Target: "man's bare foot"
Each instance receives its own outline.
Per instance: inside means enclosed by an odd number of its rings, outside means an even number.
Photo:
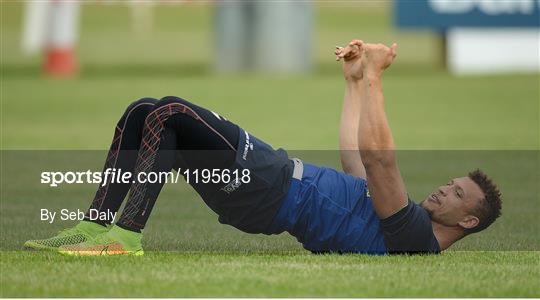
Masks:
[[[363,43],[363,41],[359,40],[353,40],[345,47],[336,46],[336,49],[334,53],[336,56],[336,61],[340,61],[338,60],[344,59],[344,61],[349,61],[357,58],[361,56],[361,52]]]
[[[383,71],[389,67],[393,62],[397,54],[397,44],[393,43],[391,47],[388,47],[382,44],[363,44],[363,52],[362,67],[364,75],[368,74],[371,75],[378,76],[382,75]]]
[[[358,81],[363,78],[362,61],[361,63],[362,58],[363,48],[364,43],[360,40],[352,40],[346,47],[342,47],[336,46],[336,49],[334,53],[336,56],[336,60],[339,61],[343,58],[343,71],[345,79],[349,81]]]

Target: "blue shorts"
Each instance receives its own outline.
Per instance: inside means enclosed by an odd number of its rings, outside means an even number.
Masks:
[[[351,252],[358,253],[381,254],[386,253],[384,238],[380,229],[379,220],[375,212],[369,197],[366,181],[331,169],[304,163],[304,169],[302,180],[292,179],[290,187],[281,207],[271,223],[268,234],[279,234],[283,232],[288,232],[297,238],[307,250],[315,252],[337,252],[342,253]]]

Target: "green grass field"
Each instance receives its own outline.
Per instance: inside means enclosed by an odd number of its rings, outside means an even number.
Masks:
[[[1,84],[2,152],[0,219],[0,296],[5,297],[414,297],[540,297],[538,282],[540,275],[539,200],[539,75],[513,75],[455,78],[441,69],[437,52],[438,42],[432,33],[399,33],[390,27],[390,9],[370,4],[318,4],[314,46],[315,72],[309,76],[278,77],[247,74],[231,76],[212,74],[211,8],[204,6],[174,6],[157,8],[153,32],[146,36],[132,36],[128,9],[123,6],[84,6],[79,49],[82,71],[79,77],[66,81],[43,78],[39,72],[39,58],[20,55],[21,6],[14,2],[2,3],[2,80]],[[342,44],[355,37],[386,42],[396,41],[401,45],[398,60],[386,76],[384,85],[387,111],[398,148],[401,167],[410,195],[418,200],[451,176],[460,176],[469,169],[480,165],[498,181],[505,196],[503,217],[484,233],[466,238],[441,256],[373,257],[358,255],[310,255],[289,235],[272,236],[248,235],[218,223],[215,216],[186,184],[166,185],[146,229],[144,245],[147,252],[145,257],[67,258],[56,254],[19,251],[25,239],[47,236],[75,223],[58,221],[50,225],[39,220],[39,208],[86,209],[96,188],[87,184],[51,189],[39,183],[39,171],[47,169],[99,169],[112,135],[114,125],[128,103],[144,96],[178,95],[220,113],[276,147],[283,147],[311,162],[318,162],[337,167],[338,122],[344,86],[339,67],[330,54],[335,44]]]

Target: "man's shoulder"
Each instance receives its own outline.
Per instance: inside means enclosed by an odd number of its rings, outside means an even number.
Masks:
[[[430,216],[426,210],[419,205],[409,199],[407,206],[402,209],[395,214],[385,219],[381,220],[381,229],[385,238],[386,245],[390,253],[439,253],[440,249],[434,234]]]

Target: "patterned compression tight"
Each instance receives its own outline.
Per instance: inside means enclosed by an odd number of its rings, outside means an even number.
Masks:
[[[239,136],[238,126],[212,112],[177,97],[169,96],[158,100],[151,98],[143,98],[129,105],[116,127],[112,143],[105,162],[104,171],[113,168],[122,172],[131,172],[134,176],[141,172],[164,172],[179,168],[199,169],[228,168],[234,163]],[[125,207],[116,225],[132,231],[141,232],[145,225],[164,183],[144,183],[136,181],[132,183],[107,182],[99,187],[92,203],[86,214],[86,220],[90,220],[90,212],[105,212],[116,213],[119,209],[129,190],[130,191]],[[115,220],[91,220],[105,226]]]

